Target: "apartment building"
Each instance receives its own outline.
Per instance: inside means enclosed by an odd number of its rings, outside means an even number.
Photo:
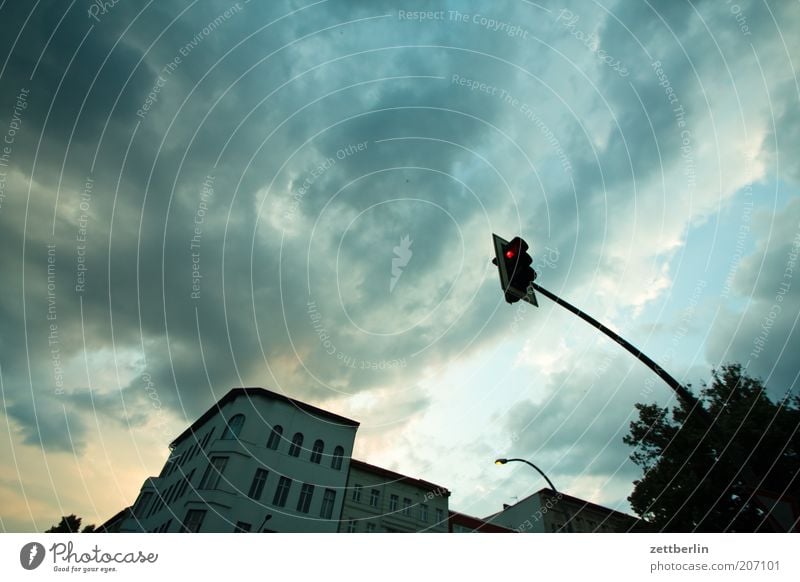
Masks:
[[[338,530],[355,436],[360,423],[263,388],[237,388],[228,392],[170,444],[171,454],[159,475],[146,480],[129,514],[119,527],[120,532],[334,532]]]
[[[444,487],[353,459],[350,464],[347,486],[339,531],[347,533],[425,532],[448,532],[448,500],[451,493]]]

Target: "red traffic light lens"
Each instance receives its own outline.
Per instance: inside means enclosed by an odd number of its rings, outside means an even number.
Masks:
[[[510,249],[506,251],[505,255],[507,259],[512,259],[516,255],[516,251],[514,249]]]

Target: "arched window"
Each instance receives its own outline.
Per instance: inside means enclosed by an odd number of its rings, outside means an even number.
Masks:
[[[244,415],[238,414],[230,418],[221,438],[222,440],[230,440],[238,438],[244,423],[245,419]]]
[[[317,439],[314,444],[311,455],[310,460],[313,463],[320,464],[324,448],[324,443],[321,439]]]
[[[289,455],[291,456],[298,457],[303,443],[304,438],[302,433],[297,432],[292,439],[292,443],[289,449]]]
[[[343,447],[339,446],[336,446],[332,458],[331,467],[337,470],[341,470],[344,451]]]
[[[277,425],[273,428],[268,440],[267,447],[273,450],[277,450],[280,443],[283,432],[282,426]]]

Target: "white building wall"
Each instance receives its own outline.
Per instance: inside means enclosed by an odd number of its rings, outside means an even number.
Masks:
[[[177,445],[160,476],[146,481],[134,506],[134,517],[124,522],[121,531],[179,531],[189,510],[206,510],[200,532],[233,532],[238,521],[250,524],[251,531],[266,530],[284,532],[335,532],[338,528],[349,466],[357,426],[340,424],[336,420],[312,414],[288,402],[264,396],[249,397],[245,393],[224,404],[221,409]],[[213,489],[197,489],[212,458],[227,457],[227,463],[217,486]],[[238,439],[221,440],[227,420],[243,413],[245,421]],[[268,473],[260,499],[256,500],[247,497],[257,468],[265,469]],[[284,507],[277,507],[273,501],[281,475],[293,480]],[[315,485],[308,513],[300,512],[297,508],[303,482]],[[335,495],[331,518],[320,517],[325,489],[333,490]],[[276,451],[267,448],[268,439],[274,425],[283,426],[283,436]],[[289,450],[293,436],[297,431],[305,435],[299,457],[289,456]],[[312,447],[317,439],[323,439],[324,449],[320,465],[310,461]],[[331,468],[333,451],[338,444],[344,449],[341,469]],[[144,508],[138,505],[150,492],[151,496]],[[163,508],[158,502],[157,490],[164,499]],[[184,489],[182,482],[189,475],[192,479]],[[203,448],[199,447],[210,432],[210,437]]]
[[[409,478],[398,479],[386,475],[384,471],[377,472],[362,468],[357,463],[351,466],[339,532],[357,533],[372,532],[376,533],[393,532],[448,532],[448,506],[449,492],[443,487],[421,485],[417,480]],[[371,505],[372,490],[378,491],[377,506]],[[398,499],[397,509],[391,509],[391,495],[396,495]],[[408,510],[404,510],[404,502],[406,498],[412,501]],[[427,518],[424,517],[424,506],[427,506]],[[356,494],[360,485],[360,497]]]

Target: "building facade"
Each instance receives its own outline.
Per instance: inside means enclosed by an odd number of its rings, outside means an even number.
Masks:
[[[359,423],[262,388],[237,388],[229,392],[170,444],[171,454],[159,476],[147,478],[119,532],[334,532],[338,530],[355,436]]]
[[[595,533],[628,532],[637,530],[640,520],[634,517],[600,505],[545,488],[512,505],[505,505],[502,511],[486,517],[484,521],[514,530],[521,533]]]
[[[339,531],[347,533],[437,532],[448,532],[448,500],[451,493],[445,488],[423,480],[413,478],[354,459],[351,462]]]

